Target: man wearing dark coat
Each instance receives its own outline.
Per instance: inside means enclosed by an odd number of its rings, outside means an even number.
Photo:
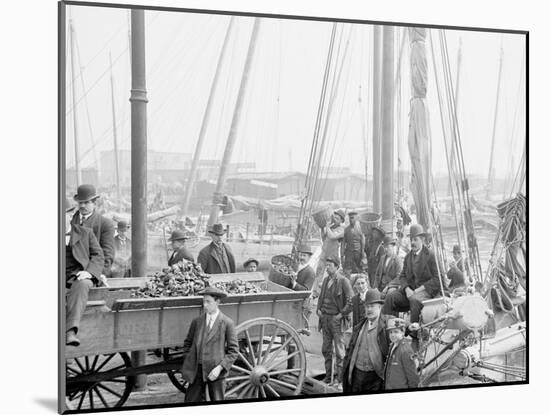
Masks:
[[[102,274],[108,278],[111,274],[111,268],[114,258],[114,223],[110,220],[99,214],[96,209],[96,201],[99,197],[96,192],[95,186],[88,184],[83,184],[78,187],[74,200],[78,203],[78,211],[73,217],[71,223],[91,228],[99,243],[103,252],[104,264]]]
[[[349,221],[349,225],[345,228],[343,240],[341,249],[343,257],[343,267],[344,271],[347,275],[351,274],[362,273],[363,261],[366,260],[365,249],[365,238],[363,234],[359,223],[357,219],[358,212],[354,211],[348,211]]]
[[[369,283],[371,287],[376,287],[375,281],[375,277],[377,269],[382,257],[385,252],[383,242],[385,235],[385,231],[378,227],[373,227],[372,230],[371,237],[366,245],[366,251],[368,267]]]
[[[81,341],[77,338],[80,321],[86,307],[90,288],[97,284],[101,276],[104,263],[103,252],[96,238],[91,229],[75,224],[71,224],[70,214],[74,208],[66,207],[66,254],[65,279],[68,290],[66,301],[66,345],[79,346]]]
[[[184,259],[188,261],[194,262],[194,258],[185,245],[185,241],[189,239],[182,230],[174,230],[171,235],[169,241],[172,245],[173,251],[168,261],[168,265],[172,266],[180,262]]]
[[[419,383],[419,377],[416,362],[410,340],[403,337],[406,327],[406,322],[398,317],[387,321],[387,329],[391,343],[389,354],[386,361],[384,372],[384,390],[417,388]]]
[[[385,330],[386,326],[387,316],[381,315],[382,300],[379,291],[375,289],[368,289],[365,299],[365,318],[354,329],[345,357],[343,367],[343,389],[344,393],[374,392],[382,390],[384,365],[388,351],[388,338]]]
[[[462,251],[459,245],[454,245],[453,248],[452,253],[454,261],[450,264],[450,268],[447,272],[447,276],[450,282],[448,287],[450,291],[463,290],[467,288],[467,285],[465,275],[465,264],[464,259],[462,256]]]
[[[326,266],[327,276],[323,281],[319,298],[317,304],[317,314],[319,317],[319,328],[323,333],[322,352],[325,362],[325,375],[324,382],[329,384],[333,374],[332,370],[333,352],[333,346],[336,357],[336,387],[341,389],[342,379],[342,366],[345,353],[345,346],[343,334],[347,328],[346,325],[351,311],[351,307],[353,292],[349,281],[339,270],[339,259],[334,257],[328,257],[326,260]]]
[[[400,286],[399,277],[403,266],[401,258],[398,257],[396,253],[396,240],[390,236],[386,236],[383,243],[385,252],[379,262],[375,275],[374,284],[374,288],[377,288],[382,294],[383,299],[390,288],[397,288]]]
[[[368,279],[367,275],[363,274],[358,274],[354,282],[354,287],[357,293],[352,299],[352,326],[354,329],[359,326],[357,324],[365,318],[365,300],[368,289]]]
[[[298,256],[299,264],[297,273],[291,275],[287,287],[296,291],[307,291],[311,290],[316,277],[316,273],[308,263],[312,255],[312,250],[310,246],[306,244],[302,244],[298,249]]]
[[[441,295],[441,283],[435,256],[425,245],[425,240],[426,234],[421,225],[415,224],[410,227],[411,251],[405,256],[403,269],[400,274],[400,288],[391,292],[386,296],[382,313],[397,316],[399,312],[410,311],[410,323],[419,322],[421,311],[423,307],[422,301]]]
[[[129,228],[127,221],[119,221],[117,224],[117,233],[114,238],[114,244],[115,254],[112,268],[111,269],[111,277],[129,277],[131,269],[131,254],[132,248],[131,240],[127,235]]]
[[[212,242],[201,250],[198,257],[198,261],[201,266],[203,271],[208,274],[235,273],[235,260],[229,245],[222,242],[221,238],[225,234],[225,230],[222,224],[217,223],[213,225],[209,232]]]
[[[207,287],[202,293],[205,313],[192,321],[183,346],[183,365],[181,371],[183,378],[190,384],[185,395],[185,402],[200,402],[205,401],[205,391],[208,386],[210,401],[219,401],[224,400],[225,388],[225,379],[238,355],[238,342],[234,322],[228,317],[219,311],[220,300],[228,295],[224,292],[214,287]]]

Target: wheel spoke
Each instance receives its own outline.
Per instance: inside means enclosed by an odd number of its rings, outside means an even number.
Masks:
[[[110,388],[106,386],[101,383],[100,382],[97,386],[101,388],[106,390],[112,394],[120,398],[123,396],[117,392],[116,392]]]
[[[102,381],[105,382],[109,382],[122,383],[126,383],[126,380],[118,379],[110,379]]]
[[[87,356],[85,356],[85,365],[86,371],[89,371],[90,370],[89,357]]]
[[[228,382],[229,382],[241,380],[246,380],[250,378],[250,376],[248,375],[244,376],[239,376],[229,377],[225,379],[227,383]]]
[[[77,375],[81,374],[81,372],[79,372],[73,368],[69,366],[66,366],[66,369]]]
[[[275,330],[272,336],[271,337],[270,342],[267,349],[265,354],[263,357],[261,364],[265,364],[264,363],[269,355],[273,346],[276,337],[277,331],[276,327]]]
[[[240,372],[242,373],[251,374],[250,370],[243,368],[234,364],[231,368],[231,370],[235,370]]]
[[[83,391],[83,392],[80,398],[77,408],[77,410],[80,410],[82,406],[84,399],[86,395],[86,391]]]
[[[247,395],[254,386],[250,384],[245,387],[238,396],[237,399],[241,399],[248,398],[248,396]]]
[[[82,373],[86,371],[85,370],[81,363],[80,362],[78,358],[76,358],[74,359],[80,369]]]
[[[268,367],[267,365],[267,370],[269,371],[275,368],[279,365],[290,359],[295,356],[299,354],[299,350],[296,350],[296,351],[290,354],[276,362],[273,362],[273,359],[270,360],[269,365]]]
[[[231,389],[232,390],[227,391],[226,394],[228,396],[233,394],[240,390],[244,387],[250,384],[248,381],[245,381]]]
[[[238,354],[242,361],[247,365],[250,370],[253,370],[253,368],[247,358],[244,357],[240,351],[238,351]]]
[[[262,354],[262,350],[264,333],[264,325],[262,324],[260,328],[260,335],[259,339],[260,339],[258,346],[257,364],[260,364]]]
[[[94,359],[91,366],[91,371],[93,372],[95,368],[95,364],[96,365],[99,358],[99,355],[96,355],[94,358]]]
[[[90,408],[93,409],[94,409],[93,397],[93,393],[91,389],[89,390],[89,394]]]
[[[275,397],[280,397],[280,395],[268,384],[264,384],[265,388],[269,390]]]
[[[291,369],[287,369],[270,372],[269,373],[270,376],[285,374],[296,372],[300,372],[303,370],[300,368],[293,368]]]
[[[260,385],[259,390],[262,397],[263,398],[267,398],[264,387],[263,385]]]
[[[292,337],[289,337],[284,343],[281,347],[274,352],[273,356],[270,357],[265,363],[266,366],[273,362],[280,353],[293,339]]]
[[[249,354],[251,359],[251,364],[252,362],[253,366],[256,366],[255,356],[254,351],[251,340],[249,334],[248,330],[245,330],[245,333],[248,346],[249,350]]]
[[[97,386],[93,388],[96,393],[105,407],[109,407],[108,403],[106,401],[101,393],[97,387]]]
[[[297,386],[293,384],[276,379],[272,378],[271,377],[269,381],[282,386],[295,390],[297,389]]]
[[[99,372],[112,358],[116,355],[114,354],[110,354],[107,359],[102,362],[100,366],[96,369],[96,372]]]
[[[113,372],[119,369],[127,367],[126,366],[126,364],[121,364],[123,365],[120,365],[114,368],[110,369],[109,370],[104,372],[104,373],[108,373]]]

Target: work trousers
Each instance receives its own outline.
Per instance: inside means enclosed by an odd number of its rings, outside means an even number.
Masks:
[[[66,330],[74,329],[78,333],[79,324],[82,316],[85,310],[88,299],[89,291],[94,285],[90,279],[85,279],[83,280],[73,280],[67,293],[66,302]]]
[[[210,401],[224,401],[225,385],[225,378],[219,378],[213,382],[209,381],[204,381],[202,375],[202,367],[200,364],[197,369],[197,374],[193,383],[190,384],[185,394],[185,398],[184,402],[204,402],[206,399],[205,393],[206,391],[206,387],[208,387]]]
[[[401,312],[410,311],[410,322],[412,323],[419,322],[421,313],[423,306],[422,301],[434,298],[425,291],[426,290],[414,294],[408,299],[403,289],[400,289],[389,292],[385,298],[382,310],[382,314],[390,314],[398,317],[398,313]]]
[[[351,274],[362,273],[362,266],[361,262],[362,258],[362,251],[346,251],[344,257],[344,263],[343,268],[345,272],[351,270]]]
[[[342,374],[343,360],[345,356],[345,348],[344,337],[341,325],[341,320],[332,315],[323,314],[320,320],[321,320],[323,339],[322,348],[322,352],[325,362],[326,378],[331,378],[332,374],[333,352],[333,344],[336,357],[335,365],[336,371],[336,378],[341,384],[342,380]]]
[[[357,393],[374,392],[382,390],[383,381],[378,375],[375,371],[365,371],[358,369],[356,366],[353,370],[349,393]]]

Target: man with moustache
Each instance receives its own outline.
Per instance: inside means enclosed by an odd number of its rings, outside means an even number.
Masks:
[[[419,323],[421,311],[423,307],[423,301],[442,295],[441,290],[441,281],[434,253],[425,246],[425,239],[427,235],[422,226],[418,224],[414,224],[410,228],[411,251],[405,256],[403,269],[400,274],[400,288],[391,292],[386,296],[382,313],[397,316],[399,312],[410,311],[410,323]]]
[[[94,186],[90,184],[83,184],[77,187],[77,193],[73,198],[78,204],[78,211],[72,218],[71,224],[79,225],[84,227],[91,228],[100,245],[103,252],[104,264],[102,274],[107,277],[111,276],[111,268],[113,263],[115,251],[114,248],[114,223],[110,220],[102,216],[96,209],[97,205],[96,202],[99,197]]]
[[[354,331],[344,359],[343,388],[344,393],[366,393],[379,391],[383,388],[384,365],[388,352],[388,340],[385,328],[387,317],[382,315],[381,311],[383,302],[377,289],[368,289],[365,298],[365,317]]]
[[[374,284],[374,288],[377,288],[382,294],[383,299],[389,291],[400,287],[399,278],[402,268],[402,260],[396,255],[396,240],[390,236],[386,236],[383,243],[384,249],[384,254],[380,260],[375,275]]]

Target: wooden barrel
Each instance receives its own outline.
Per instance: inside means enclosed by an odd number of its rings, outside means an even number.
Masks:
[[[366,212],[358,215],[358,219],[361,227],[362,232],[366,234],[371,231],[372,227],[377,226],[380,224],[381,215],[377,213],[373,212]]]
[[[330,221],[333,211],[329,206],[325,206],[327,207],[320,208],[316,210],[316,211],[312,213],[312,217],[315,222],[320,228],[324,228]]]

